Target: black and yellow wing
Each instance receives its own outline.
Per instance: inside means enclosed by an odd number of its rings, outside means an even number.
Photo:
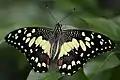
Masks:
[[[5,38],[5,41],[9,44],[13,46],[17,49],[21,51],[23,54],[24,52],[28,61],[32,67],[36,72],[47,72],[49,67],[50,59],[51,55],[50,57],[50,51],[51,43],[49,41],[50,37],[52,34],[52,33],[51,29],[46,28],[32,27],[28,27],[24,28],[21,28],[9,33]]]
[[[65,74],[71,75],[77,71],[78,69],[82,68],[85,63],[92,58],[97,56],[104,52],[110,51],[111,50],[115,47],[115,43],[109,38],[106,36],[99,33],[93,32],[94,31],[80,30],[64,30],[63,33],[62,37],[63,41],[63,43],[60,49],[60,51],[58,57],[58,64],[60,73]]]

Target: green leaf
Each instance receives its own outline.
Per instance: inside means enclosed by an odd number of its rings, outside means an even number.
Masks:
[[[104,53],[105,57],[101,56],[101,58],[99,57],[100,58],[97,57],[98,60],[92,60],[87,63],[84,67],[84,71],[87,77],[91,79],[95,77],[97,75],[103,71],[113,68],[119,65],[120,64],[120,60],[116,57],[117,56],[113,54],[115,53],[110,53],[106,55]]]

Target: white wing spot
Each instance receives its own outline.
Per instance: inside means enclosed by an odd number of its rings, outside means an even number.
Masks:
[[[90,41],[90,38],[89,37],[85,37],[86,42],[87,41]]]
[[[77,50],[75,53],[76,54],[78,54]]]
[[[91,54],[87,54],[88,58],[90,55]]]
[[[75,65],[75,61],[72,61],[71,65],[72,64],[73,67]]]
[[[111,48],[111,46],[108,47]]]
[[[20,45],[20,43],[17,44]]]
[[[101,38],[101,35],[96,36],[99,38]]]
[[[70,76],[72,74],[70,73],[66,74]]]
[[[66,73],[63,72],[60,74],[64,75]]]
[[[38,60],[38,57],[36,57],[35,61],[37,64]]]
[[[104,48],[107,49],[107,47]]]
[[[35,33],[35,29],[32,29],[32,33]]]
[[[110,44],[112,44],[111,41],[112,40],[108,40]]]
[[[31,37],[31,33],[29,33],[28,32],[27,37]]]
[[[11,32],[8,36],[9,39],[11,35]]]
[[[38,49],[35,49],[35,51],[38,51]]]
[[[13,43],[13,41],[10,42]]]
[[[93,34],[92,33],[91,36],[93,40],[94,38]]]
[[[71,69],[71,65],[68,65],[67,69],[70,70]]]
[[[30,49],[30,53],[33,53],[33,51],[34,50]]]
[[[28,50],[24,49],[25,52],[28,52],[26,51]]]
[[[85,36],[85,32],[82,32],[82,36]]]
[[[96,52],[98,49],[99,48],[96,48]]]
[[[103,45],[103,43],[104,42],[100,41],[100,44]]]
[[[80,53],[82,54],[79,56],[83,57],[84,53]]]
[[[100,49],[103,50],[103,48]]]
[[[42,66],[45,67],[46,67],[46,65],[43,61]]]
[[[81,64],[81,63],[78,59],[77,64]]]
[[[39,63],[36,65],[39,67],[41,67],[41,64]]]
[[[94,51],[91,52],[94,53]]]
[[[24,46],[21,46],[22,49]]]
[[[91,45],[94,45],[94,42],[91,42]]]
[[[36,58],[32,57],[31,60],[34,60]]]
[[[18,36],[15,36],[15,39],[18,39]]]
[[[90,48],[91,48],[90,43],[86,41],[86,45]]]
[[[21,33],[21,30],[18,30],[18,33]]]
[[[30,39],[31,38],[27,38],[25,42],[26,43],[28,43]]]
[[[66,63],[65,65],[64,63],[62,67],[63,69],[67,67]]]
[[[23,41],[27,38],[23,37]]]

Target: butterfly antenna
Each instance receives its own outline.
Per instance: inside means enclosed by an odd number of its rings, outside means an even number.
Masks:
[[[75,7],[71,12],[67,13],[69,14],[64,17],[63,18],[63,19],[58,22],[60,23],[61,22],[66,18],[72,14],[75,10]]]
[[[49,13],[56,22],[58,23],[58,22],[53,15],[51,11],[48,6],[47,4],[46,7],[47,8]]]

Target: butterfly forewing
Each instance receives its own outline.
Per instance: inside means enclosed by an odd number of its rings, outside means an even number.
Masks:
[[[108,51],[109,51],[115,47],[115,45],[111,39],[106,36],[99,33],[94,32],[90,31],[82,30],[64,30],[63,33],[62,37],[63,41],[63,44],[62,44],[58,58],[59,71],[63,74],[66,74],[71,75],[77,71],[79,69],[90,59],[94,57],[95,57],[101,53]]]
[[[28,28],[21,28],[9,33],[5,38],[5,41],[9,44],[13,46],[17,49],[21,51],[23,53],[25,53],[26,57],[34,70],[38,72],[46,72],[48,70],[50,57],[50,51],[51,43],[49,41],[50,36],[52,35],[52,31],[50,29],[46,28],[30,27],[26,27]]]

